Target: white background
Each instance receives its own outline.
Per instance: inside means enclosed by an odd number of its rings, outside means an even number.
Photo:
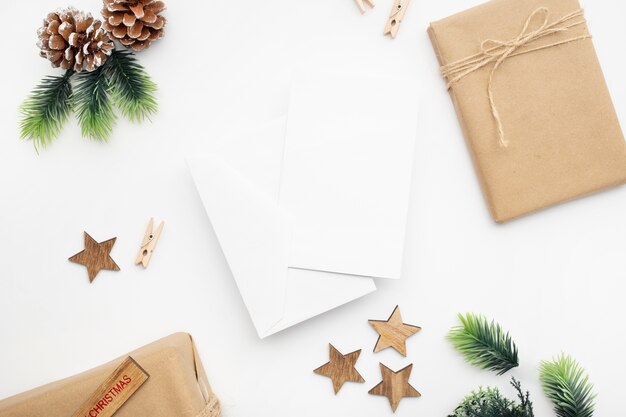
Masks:
[[[169,1],[167,36],[139,57],[159,86],[160,110],[151,123],[133,125],[121,119],[108,145],[84,140],[72,119],[59,139],[37,157],[31,144],[18,140],[18,104],[43,75],[56,73],[37,54],[35,31],[45,13],[61,4],[42,0],[4,3],[0,119],[0,398],[88,369],[174,331],[190,331],[195,337],[212,383],[223,404],[224,416],[375,416],[392,415],[385,398],[369,396],[366,391],[380,381],[379,360],[394,368],[414,362],[412,383],[424,397],[403,400],[396,415],[444,417],[473,387],[495,384],[511,395],[505,378],[467,366],[444,338],[458,312],[475,311],[495,318],[511,332],[519,346],[521,366],[513,372],[531,392],[538,417],[554,415],[538,384],[538,362],[565,350],[587,367],[599,396],[596,416],[612,415],[623,410],[623,360],[626,227],[626,188],[617,189],[563,205],[499,227],[489,219],[462,136],[426,33],[427,23],[477,4],[479,0],[418,0],[411,4],[396,40],[381,36],[392,1],[379,0],[376,8],[361,17],[352,0],[278,1]],[[403,278],[399,281],[378,281],[379,292],[262,341],[258,340],[185,165],[184,156],[208,150],[213,141],[234,129],[252,126],[286,112],[290,73],[297,65],[341,67],[388,77],[390,88],[402,88],[393,79],[408,75],[421,83],[422,94]],[[596,47],[620,118],[626,119],[624,39],[626,3],[616,0],[586,0],[584,4]],[[405,320],[424,329],[409,340],[406,360],[393,351],[371,354],[377,337],[366,319],[385,319],[399,303]],[[358,367],[368,383],[346,385],[336,398],[329,382],[311,371],[326,361],[328,341],[345,352],[363,348]],[[85,269],[66,260],[81,249],[83,229],[99,241],[118,236],[112,255],[123,271],[103,271],[90,286]],[[148,270],[132,264],[150,216],[167,223]],[[73,5],[97,13],[101,4],[96,0],[76,0]]]

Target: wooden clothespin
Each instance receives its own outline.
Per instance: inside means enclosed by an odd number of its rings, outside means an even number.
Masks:
[[[399,29],[399,26],[402,21],[410,0],[394,0],[394,1],[390,15],[385,27],[384,31],[384,35],[391,35],[392,38],[395,38]]]
[[[364,1],[365,2],[372,8],[376,7],[373,1],[374,0],[355,0],[356,3],[362,15],[363,14],[366,12]]]
[[[144,237],[141,246],[140,250],[136,259],[136,265],[142,264],[144,268],[147,268],[152,254],[156,246],[158,240],[162,231],[164,225],[164,221],[162,221],[155,232],[153,232],[154,219],[151,218]]]

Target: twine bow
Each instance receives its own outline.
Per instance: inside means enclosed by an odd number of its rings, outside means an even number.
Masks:
[[[494,101],[492,84],[494,76],[497,70],[508,58],[581,40],[591,38],[589,34],[579,36],[533,48],[521,49],[546,36],[567,31],[571,28],[585,24],[584,13],[581,9],[566,15],[553,23],[549,23],[549,8],[541,7],[536,10],[528,17],[520,34],[512,40],[506,41],[487,39],[481,42],[481,52],[441,67],[441,71],[449,89],[455,84],[470,74],[494,62],[488,81],[488,94],[492,115],[498,129],[500,146],[506,147],[508,142],[505,138],[503,126],[499,112]],[[536,29],[530,29],[537,17],[542,17],[540,26]]]

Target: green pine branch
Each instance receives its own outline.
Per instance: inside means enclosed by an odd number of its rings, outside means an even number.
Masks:
[[[157,88],[156,84],[152,81],[143,67],[139,64],[134,56],[131,52],[123,50],[119,51],[115,50],[108,59],[105,64],[105,69],[111,87],[112,95],[116,105],[120,110],[122,115],[134,122],[143,120],[156,112],[158,108],[157,102],[154,93]]]
[[[593,392],[593,385],[589,382],[589,378],[584,369],[571,357],[564,354],[552,361],[543,361],[540,366],[540,378],[544,392],[553,402],[555,411],[558,417],[592,417],[595,406],[595,395]]]
[[[72,105],[72,87],[70,79],[74,72],[73,70],[67,70],[63,76],[47,76],[41,82],[31,93],[21,105],[20,110],[22,117],[19,124],[20,138],[33,141],[35,148],[44,147],[58,137],[64,124],[68,120]]]
[[[116,118],[113,110],[109,93],[110,87],[104,67],[100,67],[91,72],[83,71],[77,74],[77,82],[74,95],[74,106],[76,114],[81,130],[83,136],[100,141],[107,141],[111,135]]]
[[[469,313],[464,316],[460,313],[458,316],[462,325],[453,328],[448,334],[448,338],[456,349],[464,356],[466,361],[475,366],[493,371],[500,375],[519,365],[518,350],[508,332],[504,332],[500,325],[493,321],[489,322],[484,316]]]
[[[155,84],[131,52],[114,50],[102,66],[91,72],[83,71],[75,74],[73,70],[68,70],[63,76],[47,76],[31,93],[21,106],[20,138],[33,140],[36,148],[44,147],[58,136],[71,111],[75,111],[83,136],[100,141],[107,141],[111,134],[116,120],[113,104],[118,107],[122,115],[134,122],[146,119],[157,111],[158,107],[154,94],[157,88]],[[71,77],[76,80],[72,88]]]

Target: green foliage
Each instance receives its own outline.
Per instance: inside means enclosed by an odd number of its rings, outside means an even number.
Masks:
[[[73,71],[68,69],[63,76],[47,76],[41,82],[30,94],[20,107],[22,118],[20,122],[20,135],[22,139],[32,140],[36,149],[44,147],[58,136],[71,111],[72,101],[72,86],[70,81]]]
[[[91,72],[83,71],[77,74],[77,82],[74,97],[74,105],[78,121],[81,128],[82,136],[101,141],[107,141],[111,134],[115,123],[116,118],[111,103],[109,92],[109,81],[104,67],[100,67]]]
[[[114,50],[102,66],[92,72],[82,71],[74,76],[74,71],[69,70],[62,76],[51,76],[44,78],[23,103],[20,109],[22,116],[20,123],[20,137],[34,141],[35,147],[44,147],[58,137],[72,110],[75,111],[83,136],[100,141],[107,141],[111,135],[116,119],[113,104],[119,109],[122,115],[134,122],[140,122],[157,112],[158,107],[154,92],[158,88],[131,52]]]
[[[105,69],[111,88],[112,95],[116,105],[124,116],[128,118],[132,121],[141,121],[153,114],[157,112],[158,105],[153,93],[157,90],[156,84],[152,82],[145,70],[137,61],[131,52],[114,50],[105,64]]]
[[[519,404],[512,400],[503,397],[497,388],[480,388],[479,391],[475,391],[465,398],[462,402],[449,417],[534,417],[533,406],[528,392],[524,393],[519,382],[513,377],[511,383],[517,392]]]
[[[519,365],[518,356],[518,349],[508,333],[503,331],[499,324],[493,321],[489,322],[484,316],[469,313],[464,316],[459,314],[462,325],[453,328],[449,333],[448,338],[456,349],[463,354],[467,362],[478,367],[496,372],[499,376]]]
[[[540,379],[545,393],[553,402],[555,411],[558,417],[592,417],[595,405],[595,394],[592,393],[593,385],[589,382],[589,378],[584,369],[570,356],[564,354],[552,361],[543,361],[540,366]]]

